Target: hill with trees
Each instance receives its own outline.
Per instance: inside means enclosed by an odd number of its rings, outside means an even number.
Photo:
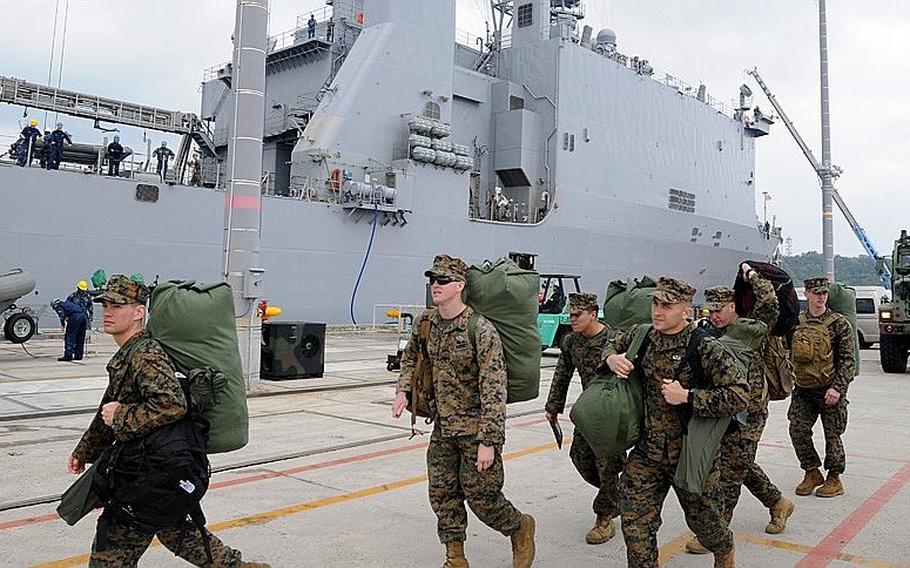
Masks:
[[[852,257],[835,256],[835,272],[837,281],[854,286],[881,286],[881,281],[875,270],[875,262],[866,255]],[[791,276],[796,286],[801,287],[803,279],[823,275],[823,255],[818,252],[812,251],[798,255],[781,257],[781,265]]]

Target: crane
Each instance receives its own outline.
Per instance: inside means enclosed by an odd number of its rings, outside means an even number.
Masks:
[[[820,179],[827,174],[834,178],[839,177],[841,170],[836,166],[832,166],[829,171],[826,166],[819,162],[781,106],[772,92],[759,73],[756,67],[745,72],[754,78],[791,134]],[[833,193],[833,199],[849,224],[859,242],[866,252],[877,264],[883,286],[890,289],[892,277],[889,267],[884,263],[878,263],[880,257],[877,250],[865,230],[859,223],[835,187]]]

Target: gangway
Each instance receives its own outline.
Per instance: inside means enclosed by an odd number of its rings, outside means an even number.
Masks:
[[[865,230],[859,223],[837,190],[833,188],[832,198],[844,216],[864,250],[880,268],[879,275],[883,285],[887,289],[891,288],[892,273],[886,263],[879,263],[880,257],[874,245]],[[753,77],[771,103],[820,179],[825,175],[829,173],[825,165],[818,161],[772,92],[759,73],[756,67],[745,72]],[[833,165],[830,172],[832,179],[839,177],[841,170]]]
[[[166,132],[183,136],[175,161],[173,173],[175,179],[181,179],[184,175],[190,148],[190,140],[195,141],[203,153],[211,157],[216,157],[215,145],[205,123],[196,114],[158,108],[39,84],[12,77],[0,76],[0,102],[88,119],[126,125],[144,129]]]

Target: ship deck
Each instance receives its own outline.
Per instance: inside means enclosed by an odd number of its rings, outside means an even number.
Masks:
[[[210,529],[230,545],[243,550],[245,559],[267,561],[274,567],[441,566],[444,552],[435,537],[435,519],[427,500],[424,456],[428,435],[411,438],[407,420],[393,421],[389,411],[396,375],[385,370],[385,356],[397,347],[396,333],[333,333],[328,336],[326,372],[323,379],[264,383],[250,400],[251,443],[241,451],[213,457],[214,481],[203,503]],[[883,374],[874,349],[863,353],[863,372],[850,389],[850,422],[844,438],[848,453],[845,496],[830,500],[794,496],[793,489],[802,477],[787,435],[786,403],[774,403],[757,459],[797,508],[784,534],[766,536],[767,511],[748,493],[743,496],[733,521],[738,566],[910,566],[910,541],[907,537],[906,511],[910,510],[910,427],[904,419],[910,396],[904,387],[908,377]],[[28,342],[29,355],[19,346],[0,344],[0,566],[75,566],[87,564],[96,513],[69,528],[55,515],[56,498],[74,480],[65,470],[66,459],[90,419],[107,379],[104,367],[115,347],[107,336],[96,336],[85,364],[57,363],[63,340],[51,338]],[[538,522],[536,567],[625,566],[625,550],[620,536],[601,546],[586,545],[583,537],[593,521],[591,506],[594,492],[573,469],[565,448],[557,450],[541,409],[556,359],[545,355],[541,399],[509,406],[506,458],[506,495],[522,510],[533,514]],[[685,554],[684,545],[690,536],[675,497],[667,497],[659,539],[663,566],[709,566],[711,559]],[[473,566],[511,566],[508,540],[470,517],[466,551]],[[156,543],[140,564],[146,566],[186,566]],[[568,399],[573,400],[580,388],[576,381]],[[566,418],[562,427],[570,435],[572,426]],[[817,427],[816,444],[824,443]]]

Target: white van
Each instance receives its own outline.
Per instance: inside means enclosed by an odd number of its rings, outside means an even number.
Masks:
[[[873,343],[879,343],[878,310],[881,303],[890,301],[890,291],[880,286],[852,286],[856,293],[857,324],[861,348],[869,348]],[[796,288],[801,310],[806,310],[806,302],[803,288]]]

